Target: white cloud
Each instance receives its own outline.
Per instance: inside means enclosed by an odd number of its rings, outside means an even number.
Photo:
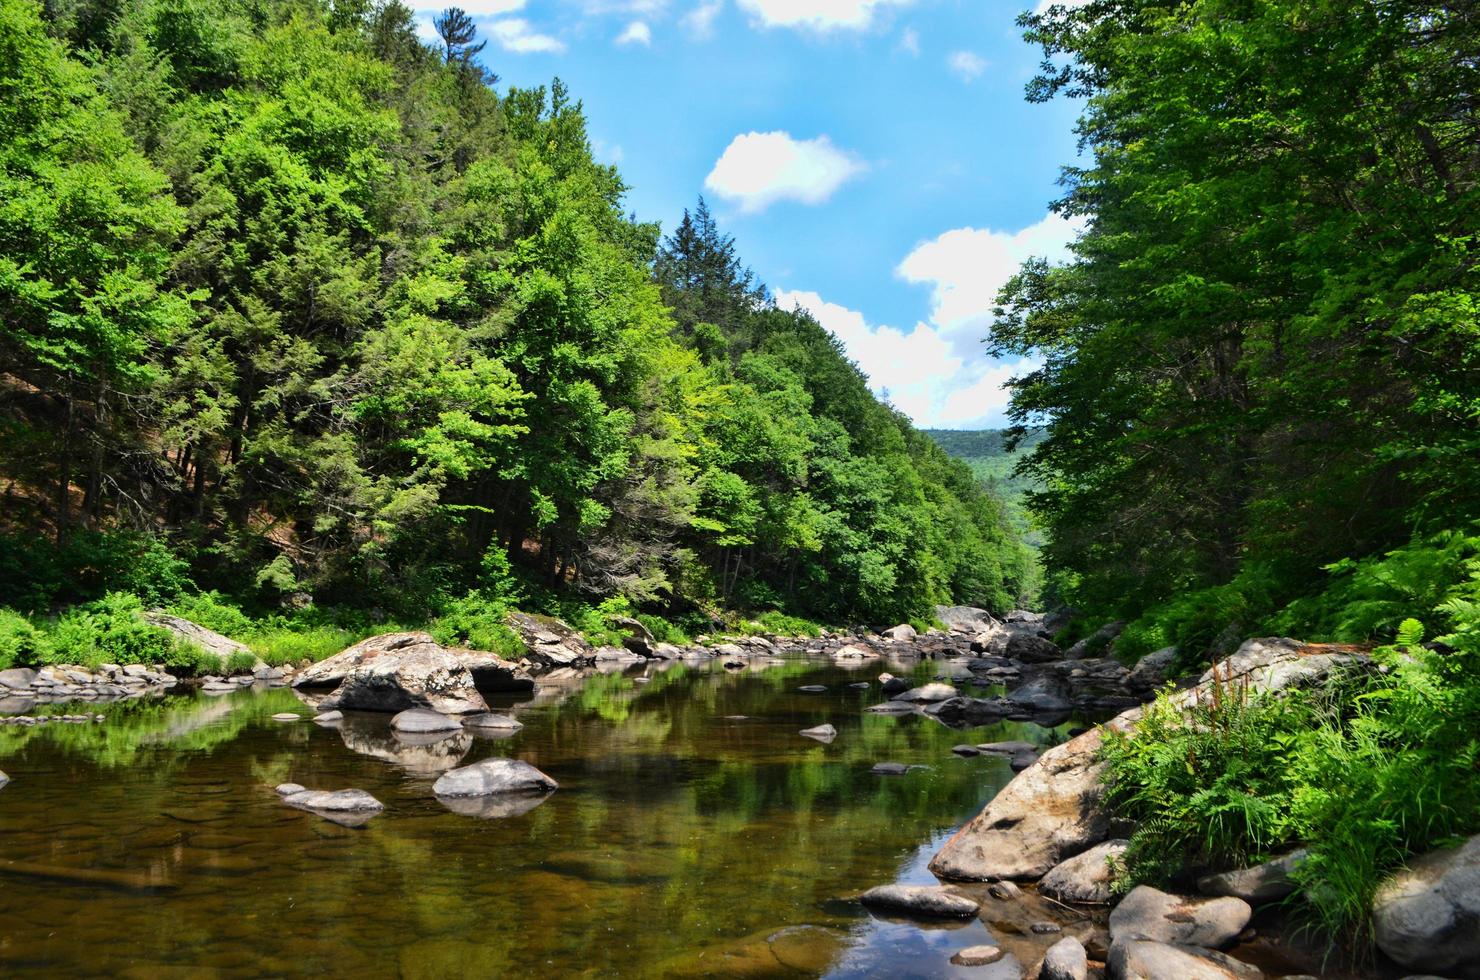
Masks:
[[[782,309],[803,308],[842,342],[849,356],[869,378],[875,394],[887,394],[889,401],[921,426],[955,428],[1003,425],[1009,400],[1006,382],[1036,366],[1031,362],[992,362],[975,350],[968,359],[956,351],[941,329],[919,322],[909,332],[887,325],[870,325],[861,313],[828,301],[811,291],[780,291],[774,298]]]
[[[651,30],[647,24],[641,21],[633,21],[615,38],[615,43],[620,46],[636,44],[650,47],[652,38]]]
[[[739,0],[739,5],[750,13],[758,24],[768,27],[794,27],[825,31],[842,28],[861,29],[870,26],[877,10],[889,6],[907,6],[915,0]]]
[[[969,51],[958,51],[950,54],[947,60],[947,64],[951,71],[964,81],[969,82],[978,77],[986,71],[988,63],[978,55]]]
[[[865,165],[853,155],[834,146],[826,135],[809,140],[796,140],[789,133],[778,131],[766,133],[752,132],[738,136],[730,143],[706,179],[705,186],[727,200],[736,201],[745,212],[761,211],[778,201],[791,200],[813,205],[826,201],[842,184],[865,170]]]
[[[711,0],[697,6],[683,18],[682,22],[685,29],[696,38],[703,39],[711,37],[714,31],[714,22],[723,9],[724,4],[723,0]]]
[[[900,48],[914,56],[918,56],[921,52],[919,33],[913,28],[906,28],[901,34],[899,44]]]
[[[999,290],[1029,257],[1044,257],[1055,263],[1069,258],[1068,245],[1083,227],[1081,219],[1068,220],[1051,213],[1037,223],[1014,233],[967,227],[949,231],[932,240],[918,245],[898,266],[896,273],[907,282],[932,285],[931,323],[950,331],[972,323],[982,324],[990,317]]]
[[[514,53],[562,53],[566,46],[557,38],[537,32],[527,20],[520,18],[510,18],[492,22],[482,28],[502,49]]]
[[[468,0],[455,4],[475,19],[480,18],[494,17],[519,11],[525,7],[527,0]],[[427,13],[429,17],[440,13],[445,7],[429,7],[417,8]]]
[[[587,15],[620,14],[650,16],[662,13],[668,7],[668,0],[582,0],[581,6]]]
[[[1040,0],[1033,12],[1038,15],[1044,15],[1052,6],[1060,6],[1068,8],[1073,8],[1085,5],[1090,0]]]

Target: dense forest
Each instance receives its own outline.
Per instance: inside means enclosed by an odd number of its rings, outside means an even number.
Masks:
[[[1059,212],[1088,222],[1069,265],[1028,264],[1005,291],[990,343],[998,354],[1035,354],[1043,366],[1015,384],[1014,419],[1048,433],[1026,465],[1041,487],[1031,495],[1056,593],[1097,620],[1132,620],[1123,645],[1131,656],[1172,642],[1207,652],[1263,630],[1355,640],[1390,637],[1408,612],[1448,623],[1450,613],[1429,613],[1469,574],[1480,547],[1474,523],[1480,512],[1480,275],[1476,215],[1480,213],[1480,13],[1471,5],[1399,0],[1360,4],[1211,0],[1179,5],[1093,0],[1025,16],[1020,22],[1045,57],[1030,100],[1081,99],[1082,164],[1065,170]]]
[[[926,433],[951,456],[966,463],[977,480],[1000,499],[1025,542],[1037,549],[1045,542],[1041,534],[1033,525],[1027,505],[1027,492],[1041,488],[1036,478],[1020,465],[1044,436],[1043,432],[1031,430],[1014,437],[1006,430],[944,430],[926,429]]]
[[[438,19],[441,46],[422,44],[407,6],[283,0],[0,1],[0,481],[0,585],[9,604],[35,614],[117,590],[157,601],[212,588],[257,609],[307,601],[380,609],[411,622],[469,593],[541,604],[613,602],[650,613],[712,621],[726,610],[783,610],[833,622],[928,618],[932,603],[954,600],[1000,609],[1018,602],[1034,566],[1000,503],[903,416],[878,402],[835,338],[804,313],[777,309],[701,201],[670,234],[624,213],[622,177],[593,160],[580,105],[562,85],[497,93],[471,21],[455,9]]]

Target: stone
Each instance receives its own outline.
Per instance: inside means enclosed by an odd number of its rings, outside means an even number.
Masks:
[[[344,716],[342,712],[337,710],[322,712],[313,717],[313,722],[323,725],[335,724],[344,720]]]
[[[1459,967],[1471,967],[1480,962],[1480,835],[1475,835],[1459,847],[1431,852],[1412,861],[1406,869],[1396,873],[1379,889],[1373,904],[1374,937],[1379,948],[1405,968],[1443,973]]]
[[[283,783],[275,787],[275,792],[281,796],[287,796],[306,791],[305,787],[296,783]]]
[[[1100,807],[1102,767],[1098,760],[1102,733],[1097,729],[1045,752],[1036,763],[1009,782],[976,817],[951,838],[929,864],[932,871],[949,880],[1036,879],[1066,859],[1107,838],[1110,818]]]
[[[1013,632],[1007,639],[1004,649],[1004,654],[1007,658],[1024,663],[1036,664],[1047,663],[1062,660],[1065,656],[1057,645],[1031,632],[1018,630]]]
[[[338,687],[319,704],[321,710],[345,709],[398,712],[413,708],[425,708],[445,714],[461,714],[486,711],[488,706],[476,688],[471,670],[457,655],[435,643],[428,634],[393,634],[389,637],[373,638],[317,666],[321,667],[341,658],[353,663],[344,672]],[[311,668],[293,681],[296,687],[312,686],[313,677],[333,676],[333,668],[318,675]],[[363,649],[379,640],[390,640],[391,644],[378,648]]]
[[[826,693],[827,689],[825,686],[817,685],[805,685],[798,688],[797,690],[802,693],[815,694]]]
[[[1111,980],[1262,980],[1262,970],[1221,953],[1203,948],[1135,939],[1115,942],[1110,949],[1107,961],[1107,972]]]
[[[364,790],[352,789],[333,791],[319,791],[300,789],[300,791],[288,794],[284,798],[285,802],[303,809],[326,812],[377,812],[384,809],[384,805]]]
[[[1059,924],[1048,921],[1033,922],[1030,927],[1030,932],[1035,935],[1054,935],[1063,932],[1062,928]]]
[[[987,891],[994,898],[1004,901],[1010,901],[1018,899],[1021,895],[1021,889],[1011,881],[1001,881],[993,883]]]
[[[871,772],[876,775],[881,775],[898,776],[907,774],[911,767],[905,764],[889,762],[881,762],[873,765]]]
[[[1070,710],[1073,706],[1065,683],[1056,677],[1045,675],[1033,679],[1015,688],[1005,696],[1005,700],[1016,707],[1035,713],[1056,713]]]
[[[1113,941],[1123,939],[1148,939],[1162,943],[1217,948],[1236,938],[1248,924],[1252,914],[1250,906],[1241,899],[1230,897],[1208,898],[1191,898],[1172,895],[1142,884],[1132,890],[1109,915],[1109,929]]]
[[[0,687],[16,690],[25,690],[30,688],[37,676],[37,671],[29,668],[11,668],[0,672]]]
[[[517,731],[523,728],[524,724],[509,716],[495,713],[483,713],[464,718],[462,724],[465,728],[481,730]]]
[[[0,770],[0,788],[2,788],[9,783],[10,779],[7,774]]]
[[[589,663],[592,656],[591,647],[578,632],[560,620],[550,617],[516,613],[509,616],[509,624],[520,636],[526,647],[526,655],[530,661],[552,667],[566,667]]]
[[[911,625],[906,624],[902,624],[884,631],[881,635],[888,640],[900,642],[909,642],[917,639],[918,633]]]
[[[1086,949],[1079,939],[1072,936],[1067,936],[1047,949],[1038,974],[1039,980],[1087,980],[1089,967]]]
[[[826,724],[800,731],[800,734],[804,736],[825,742],[831,742],[837,735],[837,730],[830,724]]]
[[[220,664],[220,669],[224,670],[229,659],[243,654],[252,657],[253,662],[247,669],[248,674],[266,665],[252,653],[249,647],[188,620],[156,610],[144,613],[144,617],[150,624],[168,631],[178,640],[188,643],[216,657]]]
[[[974,757],[981,754],[981,750],[973,745],[963,744],[952,747],[951,752],[959,756],[966,757]]]
[[[1038,755],[1033,752],[1026,752],[1013,755],[1009,761],[1009,765],[1012,771],[1016,773],[1024,771],[1036,763],[1038,759]]]
[[[1307,851],[1303,848],[1253,867],[1204,876],[1197,881],[1198,890],[1204,895],[1237,897],[1251,903],[1265,903],[1283,898],[1296,891],[1296,884],[1290,874],[1307,858]]]
[[[1023,741],[1001,741],[989,743],[981,743],[976,746],[983,753],[995,754],[1011,756],[1027,752],[1035,752],[1038,748],[1036,744]]]
[[[976,634],[997,625],[997,620],[986,610],[974,607],[962,606],[949,606],[937,605],[934,610],[935,618],[944,624],[952,633],[969,634]]]
[[[863,646],[851,644],[844,646],[833,652],[832,656],[833,660],[848,661],[860,661],[878,659],[879,654]]]
[[[623,616],[615,616],[608,619],[611,626],[623,632],[622,645],[630,652],[644,658],[652,657],[655,653],[656,639],[648,628],[635,618]]]
[[[865,707],[864,711],[869,713],[902,715],[915,713],[917,709],[914,705],[900,701],[890,701]]]
[[[437,778],[432,791],[439,797],[478,797],[508,794],[545,794],[558,789],[557,782],[527,762],[504,758],[494,758],[450,771]]]
[[[424,734],[457,731],[463,727],[462,722],[441,713],[421,708],[414,708],[399,712],[391,720],[391,728],[398,732]]]
[[[951,962],[957,966],[972,967],[985,966],[994,963],[1003,958],[1005,954],[1003,950],[996,946],[990,945],[979,945],[962,949],[951,957]]]
[[[907,679],[895,677],[891,675],[885,674],[880,677],[882,688],[882,692],[887,697],[891,697],[910,689],[910,683]]]
[[[1113,869],[1124,853],[1129,842],[1125,840],[1110,840],[1097,845],[1056,865],[1039,882],[1039,892],[1060,901],[1081,904],[1108,904],[1113,898]]]
[[[399,662],[403,658],[414,660],[433,651],[444,653],[464,669],[468,686],[489,691],[526,691],[532,689],[532,679],[518,673],[516,666],[491,653],[454,648],[442,648],[429,634],[422,632],[387,634],[369,638],[317,664],[310,665],[293,677],[292,687],[302,689],[334,688],[341,685],[350,675],[379,661]],[[405,704],[398,708],[368,710],[394,710],[421,705]]]
[[[1170,679],[1179,654],[1178,647],[1169,646],[1145,655],[1136,664],[1126,678],[1126,685],[1132,689],[1145,693],[1149,693],[1161,687]]]
[[[860,896],[860,900],[867,908],[907,915],[931,918],[969,918],[975,916],[980,908],[978,903],[968,898],[955,894],[940,886],[922,886],[889,885],[872,888]]]
[[[957,689],[950,684],[940,683],[931,683],[892,696],[894,700],[909,702],[941,702],[957,697],[958,693]]]
[[[1072,645],[1064,654],[1066,659],[1079,660],[1087,657],[1104,655],[1111,644],[1124,630],[1127,624],[1123,620],[1106,624],[1090,635]]]

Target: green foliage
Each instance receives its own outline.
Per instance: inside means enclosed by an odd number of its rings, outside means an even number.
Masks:
[[[62,615],[48,630],[48,641],[43,651],[44,662],[77,664],[93,667],[103,663],[129,664],[138,663],[194,668],[200,664],[199,651],[177,643],[167,631],[146,622],[142,617],[144,605],[138,597],[129,594],[112,592],[100,599],[77,607]]]
[[[18,664],[37,663],[43,661],[46,655],[44,636],[27,618],[10,609],[0,607],[0,669],[6,669]]]
[[[507,624],[509,609],[503,598],[475,591],[460,599],[448,603],[441,614],[430,626],[429,630],[439,643],[495,653],[506,658],[516,659],[524,653],[524,646],[518,635]]]
[[[161,538],[128,531],[75,531],[61,546],[16,535],[0,534],[0,588],[16,608],[32,612],[43,612],[54,606],[95,600],[112,591],[136,594],[150,605],[165,604],[193,588],[187,562]]]
[[[215,591],[179,597],[166,611],[234,639],[240,639],[253,631],[255,627],[255,622],[237,606]]]
[[[755,631],[783,637],[819,637],[823,631],[821,624],[799,617],[772,610],[758,615],[752,621],[758,629]]]
[[[1480,509],[1480,385],[1474,216],[1480,206],[1480,120],[1464,107],[1480,82],[1480,21],[1446,3],[1350,6],[1300,0],[1195,0],[1172,5],[1142,2],[1049,5],[1018,21],[1045,56],[1043,73],[1027,89],[1034,102],[1065,95],[1081,106],[1085,160],[1065,171],[1059,213],[1084,224],[1072,261],[1061,269],[1030,261],[1005,291],[990,345],[997,354],[1034,357],[1041,366],[1015,385],[1012,418],[1047,430],[1023,471],[1038,482],[1029,503],[1048,538],[1044,557],[1068,602],[1098,620],[1133,619],[1188,594],[1239,583],[1176,613],[1163,631],[1206,641],[1215,620],[1271,614],[1299,595],[1323,591],[1320,570],[1347,555],[1359,561],[1472,520]],[[1391,634],[1396,610],[1368,609],[1329,627],[1336,635]]]

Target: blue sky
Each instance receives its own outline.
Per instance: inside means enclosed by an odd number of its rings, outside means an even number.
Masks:
[[[597,157],[617,164],[630,186],[629,209],[669,230],[702,193],[725,231],[735,236],[741,255],[785,306],[802,305],[840,336],[876,388],[923,426],[962,428],[1003,424],[1003,381],[1021,367],[988,360],[980,344],[996,290],[1022,259],[1035,254],[1059,259],[1074,230],[1046,209],[1057,194],[1058,168],[1075,159],[1073,104],[1028,105],[1022,91],[1039,58],[1012,23],[1025,0],[463,0],[488,44],[481,60],[502,77],[498,87],[540,85],[559,75],[584,104]]]

